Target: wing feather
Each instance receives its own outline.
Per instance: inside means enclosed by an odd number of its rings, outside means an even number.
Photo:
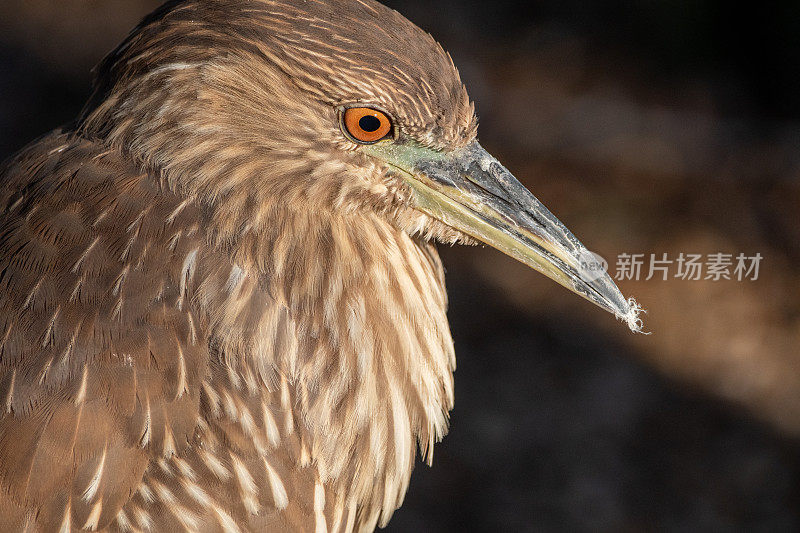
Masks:
[[[102,529],[110,524],[138,487],[150,462],[186,449],[197,424],[201,382],[207,371],[208,347],[199,331],[204,323],[185,302],[194,280],[186,265],[195,261],[202,245],[191,228],[198,218],[191,205],[162,187],[157,178],[138,172],[118,153],[71,134],[54,133],[31,145],[7,166],[0,177],[0,475],[0,530],[13,531],[34,523],[47,531],[68,528]]]

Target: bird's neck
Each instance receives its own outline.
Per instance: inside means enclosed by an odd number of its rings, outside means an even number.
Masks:
[[[268,383],[276,377],[288,379],[296,392],[295,404],[301,409],[313,456],[324,478],[342,483],[358,498],[375,498],[386,519],[403,500],[418,444],[424,457],[432,458],[432,445],[446,433],[448,412],[453,404],[453,372],[455,364],[452,341],[446,316],[446,295],[441,264],[433,245],[412,237],[377,215],[368,213],[334,214],[284,209],[274,209],[270,220],[233,241],[217,243],[232,261],[216,275],[225,286],[198,297],[214,308],[216,335],[227,357],[254,364]],[[214,302],[212,294],[224,294]]]

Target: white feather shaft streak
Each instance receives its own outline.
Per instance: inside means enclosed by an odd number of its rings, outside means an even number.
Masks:
[[[285,509],[289,504],[287,492],[280,478],[268,461],[264,458],[264,463],[275,506],[278,510]]]
[[[83,500],[88,503],[94,498],[97,493],[103,474],[107,452],[107,447],[104,446],[102,454],[96,470],[82,496]]]

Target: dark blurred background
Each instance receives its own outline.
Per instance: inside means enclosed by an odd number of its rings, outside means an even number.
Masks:
[[[451,433],[436,449],[435,468],[417,467],[406,502],[389,525],[389,531],[799,531],[800,522],[800,219],[800,2],[778,1],[758,5],[706,0],[567,0],[543,2],[394,0],[387,3],[435,35],[450,50],[478,107],[482,143],[501,160],[592,249],[613,262],[619,253],[741,253],[764,256],[758,281],[621,281],[622,291],[636,296],[649,311],[644,320],[651,336],[635,336],[603,312],[492,249],[458,248],[442,250],[448,272],[452,326],[459,358]],[[90,68],[159,0],[2,0],[0,7],[0,159],[77,114],[90,90]]]

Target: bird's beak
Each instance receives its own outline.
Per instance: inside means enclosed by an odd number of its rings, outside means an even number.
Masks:
[[[623,320],[635,331],[641,331],[640,308],[632,298],[626,300],[604,268],[598,268],[598,257],[589,252],[557,218],[504,167],[477,142],[450,153],[441,152],[408,141],[380,143],[363,147],[365,151],[398,169],[414,194],[415,208],[476,239],[505,253],[531,267]]]

